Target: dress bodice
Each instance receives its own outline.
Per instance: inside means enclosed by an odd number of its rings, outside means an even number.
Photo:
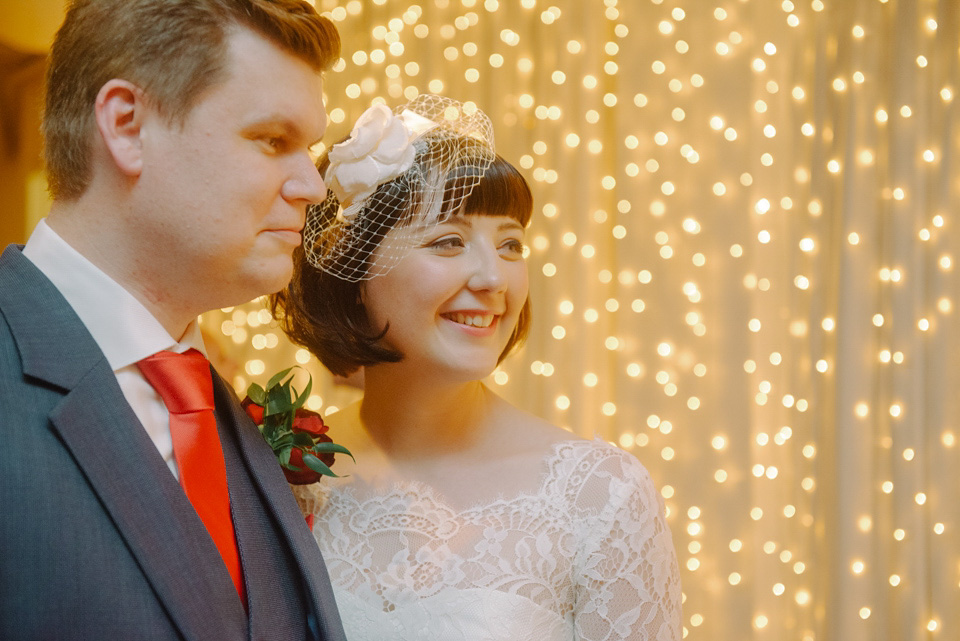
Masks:
[[[373,493],[360,477],[320,483],[297,490],[302,509],[316,516],[313,532],[327,564],[348,638],[352,641],[461,641],[544,641],[645,639],[680,639],[680,593],[679,572],[661,500],[645,468],[634,457],[602,441],[568,440],[555,444],[544,460],[539,491],[502,497],[465,509],[452,509],[437,489],[420,483],[402,483]]]

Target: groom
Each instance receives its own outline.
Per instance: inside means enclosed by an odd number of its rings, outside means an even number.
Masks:
[[[339,57],[340,41],[334,26],[303,0],[74,0],[51,50],[44,120],[47,169],[54,204],[25,247],[9,246],[0,257],[0,639],[344,640],[324,563],[272,454],[226,384],[208,367],[196,315],[279,290],[289,279],[307,204],[324,199],[326,189],[307,152],[326,129],[320,73]],[[148,365],[167,356],[187,367],[159,373]],[[180,408],[182,398],[197,396],[204,407]],[[191,388],[171,395],[168,388],[186,382]]]

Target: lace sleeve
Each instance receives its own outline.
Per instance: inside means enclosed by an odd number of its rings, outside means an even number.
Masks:
[[[575,574],[576,596],[574,615],[576,639],[586,641],[628,640],[633,641],[672,641],[681,639],[681,599],[679,571],[675,552],[664,516],[663,504],[646,469],[633,456],[610,447],[609,454],[594,462],[593,468],[584,480],[578,503],[585,508],[593,504],[596,518],[590,520]]]

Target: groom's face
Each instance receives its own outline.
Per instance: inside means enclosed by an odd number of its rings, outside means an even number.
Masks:
[[[292,273],[291,253],[299,243],[307,205],[325,198],[326,188],[313,163],[309,148],[320,140],[326,127],[320,74],[303,61],[248,30],[238,28],[229,38],[225,78],[202,94],[183,124],[150,118],[144,141],[144,170],[141,180],[146,211],[139,228],[155,266],[161,268],[166,283],[177,283],[177,295],[205,310],[237,304],[284,287]]]

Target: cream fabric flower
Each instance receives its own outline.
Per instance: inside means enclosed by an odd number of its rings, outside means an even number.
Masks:
[[[328,157],[330,161],[325,178],[328,187],[337,197],[343,208],[343,217],[349,219],[360,209],[351,205],[360,203],[375,192],[378,186],[396,178],[409,169],[413,163],[415,155],[413,139],[423,132],[407,126],[403,117],[396,115],[385,105],[378,104],[369,108],[361,115],[347,140],[333,146]]]

